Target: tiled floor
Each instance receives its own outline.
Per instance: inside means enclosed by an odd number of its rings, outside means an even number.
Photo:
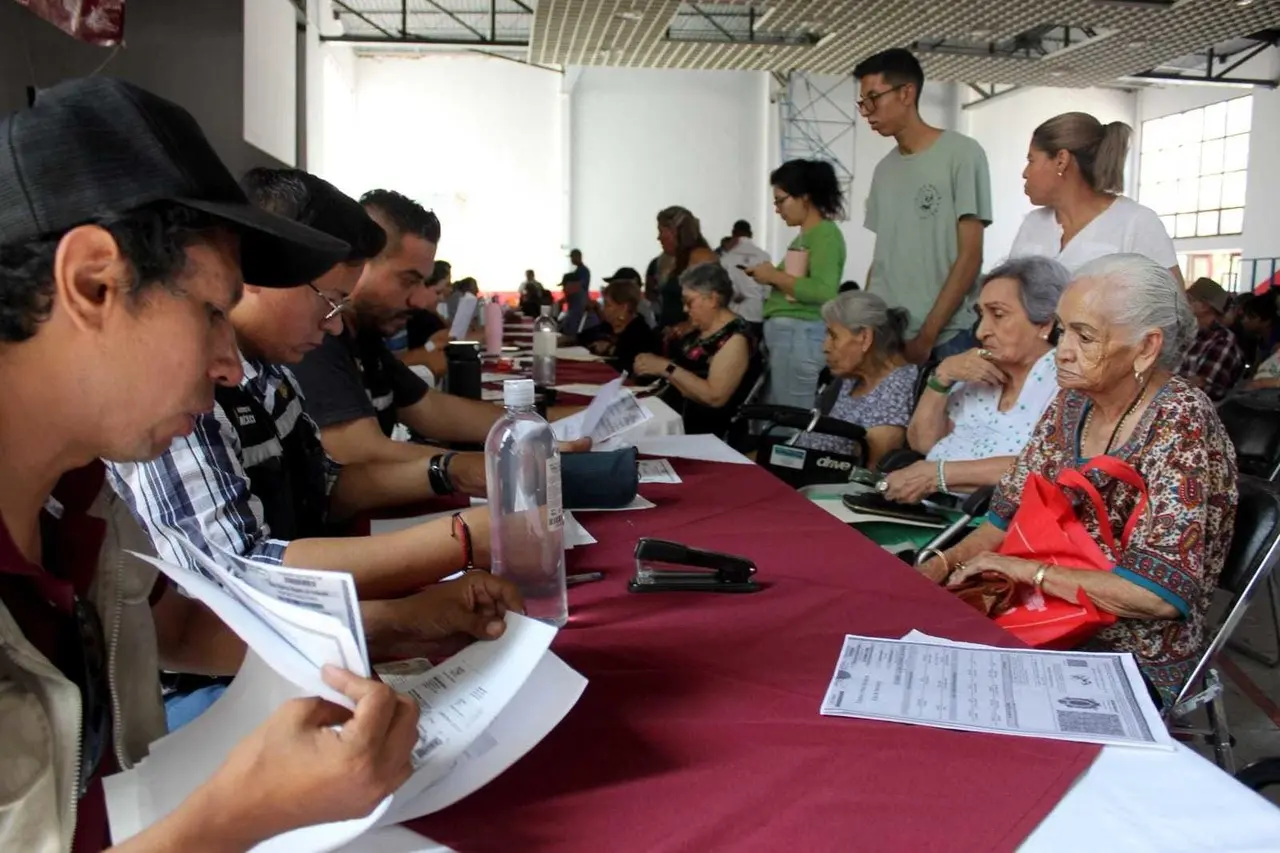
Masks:
[[[1261,758],[1280,757],[1280,667],[1268,667],[1232,650],[1228,650],[1223,676],[1226,693],[1227,717],[1231,731],[1236,738],[1235,755],[1238,770]],[[1265,599],[1255,601],[1236,633],[1236,637],[1263,651],[1275,652],[1274,631]],[[1280,806],[1280,785],[1264,793],[1268,798]],[[1195,745],[1200,752],[1212,760],[1212,751],[1205,745]],[[1242,682],[1234,681],[1231,676],[1233,665],[1242,677]]]

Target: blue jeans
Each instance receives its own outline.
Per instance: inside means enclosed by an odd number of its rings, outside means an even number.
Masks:
[[[198,689],[190,693],[173,696],[165,700],[165,712],[168,731],[173,732],[190,722],[207,710],[222,694],[227,689],[225,685],[218,684]]]
[[[977,340],[970,330],[964,330],[957,333],[945,343],[937,345],[932,351],[932,356],[934,360],[939,362],[947,357],[964,352],[977,346]]]
[[[768,352],[768,370],[767,400],[770,404],[794,407],[808,410],[814,407],[819,374],[826,364],[822,349],[827,327],[823,322],[783,317],[765,319],[764,336]]]

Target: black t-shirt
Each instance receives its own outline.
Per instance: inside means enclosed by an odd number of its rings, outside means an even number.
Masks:
[[[348,330],[339,336],[328,336],[322,345],[308,354],[301,363],[291,368],[304,396],[304,409],[320,428],[375,416],[384,434],[390,437],[398,421],[398,409],[414,405],[429,392],[428,385],[390,352],[381,336],[375,332],[363,331],[354,336]]]
[[[419,310],[411,314],[406,325],[407,345],[409,349],[415,349],[425,346],[431,337],[438,332],[449,327],[435,311]]]

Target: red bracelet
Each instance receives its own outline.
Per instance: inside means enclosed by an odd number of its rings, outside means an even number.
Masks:
[[[455,513],[452,517],[452,536],[460,541],[463,551],[464,562],[463,571],[468,571],[474,569],[474,553],[471,532],[461,513]]]

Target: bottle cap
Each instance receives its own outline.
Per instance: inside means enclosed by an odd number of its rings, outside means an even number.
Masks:
[[[508,408],[522,408],[534,406],[535,400],[535,382],[530,379],[519,379],[515,380],[505,380],[504,385],[504,405]]]

